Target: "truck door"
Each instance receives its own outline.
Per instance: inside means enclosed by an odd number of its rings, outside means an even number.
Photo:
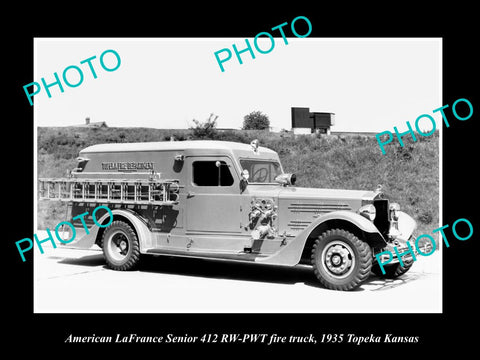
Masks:
[[[193,156],[186,158],[186,163],[188,170],[186,185],[186,220],[187,232],[224,233],[239,233],[241,230],[240,224],[241,220],[240,205],[241,197],[239,183],[239,176],[230,158],[219,156]]]

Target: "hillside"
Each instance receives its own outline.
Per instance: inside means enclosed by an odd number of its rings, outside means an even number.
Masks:
[[[268,147],[278,152],[285,171],[297,173],[297,186],[373,190],[382,183],[385,194],[391,201],[398,202],[403,210],[410,214],[417,220],[418,226],[417,234],[428,233],[439,226],[439,137],[438,132],[428,138],[418,136],[419,140],[415,143],[409,142],[402,148],[398,143],[387,146],[387,154],[383,156],[374,137],[358,136],[289,136],[263,131],[252,131],[231,130],[216,133],[215,139],[249,143],[253,139],[258,138],[262,146]],[[77,164],[75,159],[81,149],[94,144],[113,142],[140,142],[169,140],[172,135],[180,141],[192,136],[189,130],[154,129],[150,128],[116,128],[38,127],[38,177],[62,177]],[[65,204],[39,202],[38,228],[53,227],[64,218],[66,209]]]

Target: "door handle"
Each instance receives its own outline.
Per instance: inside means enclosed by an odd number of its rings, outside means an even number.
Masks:
[[[195,196],[196,194],[193,192],[188,192],[187,194],[187,198],[190,198]]]

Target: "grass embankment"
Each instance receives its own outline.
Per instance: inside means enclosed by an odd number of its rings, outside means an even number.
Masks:
[[[355,136],[283,136],[279,134],[262,131],[239,131],[217,132],[215,139],[249,143],[253,138],[258,138],[261,144],[278,152],[285,171],[296,173],[298,186],[340,189],[356,189],[373,190],[381,183],[386,196],[393,202],[398,202],[403,210],[415,218],[418,225],[417,234],[429,233],[439,226],[439,137],[438,132],[427,138],[419,136],[417,142],[407,142],[403,148],[397,142],[387,145],[386,150],[387,154],[383,156],[374,137]],[[94,144],[113,142],[136,142],[169,140],[171,135],[181,140],[190,136],[190,130],[175,130],[140,128],[87,128],[60,127],[56,128],[38,128],[38,177],[64,177],[68,171],[76,166],[75,159],[81,149]],[[57,223],[64,220],[66,205],[55,202],[39,202],[38,221],[38,228],[54,228]]]

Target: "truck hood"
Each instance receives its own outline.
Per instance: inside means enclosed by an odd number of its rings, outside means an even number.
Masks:
[[[357,190],[329,189],[297,187],[284,187],[278,192],[279,199],[292,200],[314,200],[339,201],[352,201],[373,200],[377,194],[373,191]]]
[[[271,185],[265,185],[261,186],[253,185],[248,187],[251,195],[259,197],[276,197],[280,207],[286,207],[292,210],[315,210],[318,212],[327,212],[337,210],[344,210],[357,211],[365,201],[373,201],[379,194],[373,191],[357,190],[330,189],[298,187],[286,187]]]
[[[360,203],[363,201],[373,201],[378,195],[378,193],[373,191],[359,190],[330,189],[298,187],[284,187],[277,185],[257,185],[253,184],[249,186],[250,194],[256,196],[267,196],[276,197],[280,200],[291,201],[296,202],[300,201],[317,202],[331,202],[335,203],[342,202],[351,202]]]

